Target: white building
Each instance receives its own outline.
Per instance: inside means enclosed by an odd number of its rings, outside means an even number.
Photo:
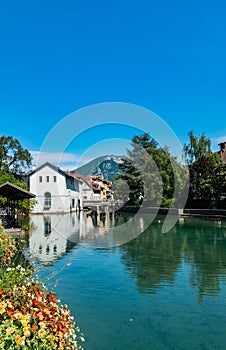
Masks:
[[[82,185],[83,199],[84,203],[86,201],[91,201],[95,200],[95,196],[94,191],[88,179],[85,175],[78,173],[70,172],[71,175],[74,176],[82,181]]]
[[[77,211],[81,209],[83,204],[82,187],[82,181],[48,162],[47,162],[32,171],[28,174],[29,180],[30,191],[36,195],[36,203],[33,210],[33,213],[65,213],[70,212]]]

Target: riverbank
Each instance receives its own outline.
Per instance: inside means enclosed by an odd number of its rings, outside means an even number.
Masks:
[[[184,209],[170,208],[170,213],[171,215],[175,215],[179,217],[195,217],[206,218],[214,220],[226,219],[226,210],[222,209]],[[163,215],[167,215],[169,212],[169,208],[148,207],[130,206],[126,206],[119,209],[119,212],[128,212],[135,213],[139,210],[143,213],[147,213]]]

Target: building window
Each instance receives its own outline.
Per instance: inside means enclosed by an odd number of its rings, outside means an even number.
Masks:
[[[51,194],[52,193],[46,192],[44,196],[44,209],[45,209],[47,210],[51,208]]]
[[[39,176],[39,181],[41,184],[42,180],[42,176]]]
[[[44,217],[44,236],[46,237],[50,234],[52,229],[51,228],[51,219],[48,215],[48,217]]]
[[[57,181],[57,177],[55,176],[53,176],[53,181],[56,182]]]
[[[46,182],[49,182],[49,176],[46,176]]]

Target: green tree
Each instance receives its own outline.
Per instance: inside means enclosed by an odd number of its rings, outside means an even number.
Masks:
[[[132,161],[129,157],[125,157],[123,158],[122,159],[123,163],[118,165],[120,166],[119,167],[122,171],[122,173],[117,176],[116,181],[120,179],[127,183],[129,188],[129,194],[127,204],[133,204],[137,205],[139,204],[144,193],[142,178],[140,171],[132,162]],[[113,185],[114,187],[114,183],[113,181]]]
[[[28,186],[26,184],[23,179],[23,176],[31,164],[32,157],[28,150],[24,149],[21,145],[19,141],[11,136],[1,136],[0,139],[0,185],[6,182],[9,182],[20,187],[24,189],[29,190]],[[27,199],[23,201],[18,201],[18,208],[22,208],[22,204],[25,211],[29,211],[34,204],[34,200]],[[6,205],[6,198],[0,198],[0,206]]]
[[[195,136],[192,130],[188,133],[189,137],[189,142],[188,144],[184,144],[184,151],[186,159],[189,165],[193,163],[203,156],[207,156],[211,155],[211,143],[210,139],[206,138],[205,134],[204,133],[199,137]]]
[[[185,183],[185,172],[182,165],[178,163],[175,157],[172,157],[167,147],[161,148],[155,140],[150,137],[149,133],[145,133],[142,135],[132,137],[132,149],[127,151],[127,157],[123,158],[124,162],[120,166],[122,172],[119,176],[128,183],[130,190],[130,204],[139,204],[144,200],[148,205],[157,206],[161,205],[164,206],[170,206],[174,200],[175,183],[180,177],[181,181],[180,186],[177,186],[177,194],[183,190]]]
[[[31,165],[32,157],[28,150],[23,148],[18,140],[13,138],[12,136],[1,136],[0,139],[0,175],[5,174],[12,174],[17,177],[21,177],[24,173]]]
[[[189,194],[188,199],[187,206],[194,208],[220,208],[225,206],[226,190],[226,167],[222,163],[218,153],[211,151],[211,141],[203,133],[200,137],[196,137],[191,130],[189,134],[190,143],[184,145],[184,149],[187,160],[189,164],[190,180]]]
[[[129,197],[129,187],[126,181],[122,180],[120,176],[116,175],[115,179],[114,179],[112,188],[113,190],[114,199],[116,200],[120,200],[124,202],[128,201]]]
[[[219,157],[214,154],[209,155],[211,156],[202,156],[189,166],[190,176],[190,186],[189,191],[188,202],[189,206],[196,208],[202,208],[216,207],[215,187],[214,183],[215,181],[214,177],[218,167],[220,165],[220,161]]]

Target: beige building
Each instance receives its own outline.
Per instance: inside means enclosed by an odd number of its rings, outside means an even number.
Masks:
[[[223,142],[218,144],[220,147],[219,156],[220,154],[221,159],[223,164],[226,164],[226,142]]]

